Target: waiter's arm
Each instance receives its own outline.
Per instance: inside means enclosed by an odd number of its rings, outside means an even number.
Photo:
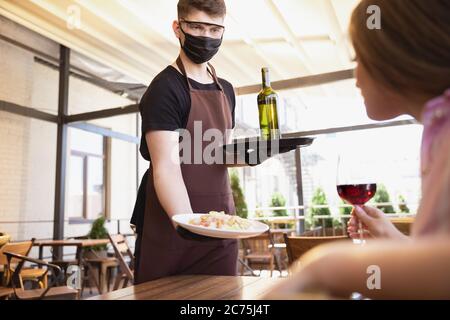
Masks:
[[[179,152],[179,133],[174,131],[149,131],[146,135],[146,139],[152,163],[154,184],[157,196],[165,212],[171,217],[176,214],[186,214],[193,213],[185,184],[183,178],[180,165]]]

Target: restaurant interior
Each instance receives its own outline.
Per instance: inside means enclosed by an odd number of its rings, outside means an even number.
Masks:
[[[346,171],[363,171],[364,179],[372,178],[367,205],[378,209],[403,236],[410,236],[421,204],[421,139],[424,127],[412,116],[403,114],[388,120],[374,120],[367,115],[355,75],[356,60],[349,29],[352,12],[360,0],[226,0],[223,40],[220,50],[211,61],[219,77],[233,84],[235,98],[233,142],[259,134],[258,95],[261,91],[261,68],[270,70],[271,86],[277,92],[278,126],[283,138],[306,142],[274,155],[257,166],[241,166],[228,169],[237,217],[263,226],[265,232],[248,236],[236,236],[238,249],[235,276],[196,274],[175,274],[148,281],[136,281],[136,241],[139,232],[130,222],[141,182],[150,164],[140,153],[143,125],[139,105],[150,84],[163,69],[174,63],[180,51],[179,39],[175,38],[172,23],[177,20],[177,0],[0,0],[0,300],[254,300],[278,297],[277,287],[282,286],[301,269],[302,257],[311,258],[315,248],[341,243],[363,250],[370,247],[371,238],[363,239],[362,226],[353,238],[347,229],[355,215],[352,203],[345,197]],[[335,299],[330,291],[303,291],[287,297],[302,299]],[[367,299],[356,289],[343,299]],[[339,272],[339,266],[329,265],[328,273]],[[176,255],[168,249],[164,255]]]

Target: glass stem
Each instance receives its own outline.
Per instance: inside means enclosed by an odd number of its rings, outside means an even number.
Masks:
[[[364,240],[363,232],[363,228],[362,223],[359,219],[358,223],[359,235],[361,243],[362,245]]]

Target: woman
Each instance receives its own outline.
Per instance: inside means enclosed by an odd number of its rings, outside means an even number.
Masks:
[[[382,30],[376,31],[365,28],[367,2],[363,1],[353,13],[350,31],[357,56],[358,66],[356,70],[357,85],[361,90],[369,117],[375,120],[387,120],[403,114],[409,114],[424,125],[422,149],[422,191],[423,197],[413,230],[413,237],[438,232],[450,233],[450,214],[448,201],[439,201],[450,195],[448,182],[442,176],[450,158],[450,6],[447,1],[395,1],[371,1],[381,7]],[[355,207],[354,218],[349,221],[348,231],[352,237],[358,237],[357,222],[359,218],[366,227],[366,234],[373,237],[397,239],[405,239],[379,209],[367,207]]]
[[[357,57],[356,77],[358,86],[362,91],[368,116],[375,120],[388,120],[403,114],[411,115],[424,126],[421,161],[422,169],[422,198],[411,238],[404,237],[391,223],[380,210],[366,206],[355,206],[354,216],[349,223],[348,231],[352,237],[358,237],[358,218],[365,224],[365,235],[377,238],[387,238],[391,241],[372,241],[366,246],[361,247],[342,244],[326,246],[312,251],[302,261],[302,267],[295,272],[292,279],[276,288],[273,294],[280,294],[313,288],[327,291],[335,295],[348,295],[352,292],[358,291],[369,297],[386,298],[450,298],[450,277],[448,272],[450,264],[450,62],[450,5],[449,1],[395,0],[363,0],[354,11],[351,19],[350,32]],[[367,8],[371,5],[379,6],[381,14],[381,30],[371,30],[366,26]],[[368,266],[377,265],[381,271],[381,290],[369,290],[367,286]]]

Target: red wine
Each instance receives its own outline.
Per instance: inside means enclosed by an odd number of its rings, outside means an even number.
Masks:
[[[372,198],[375,194],[377,189],[376,184],[355,184],[353,185],[338,185],[337,190],[340,197],[348,202],[353,205],[363,205]]]

